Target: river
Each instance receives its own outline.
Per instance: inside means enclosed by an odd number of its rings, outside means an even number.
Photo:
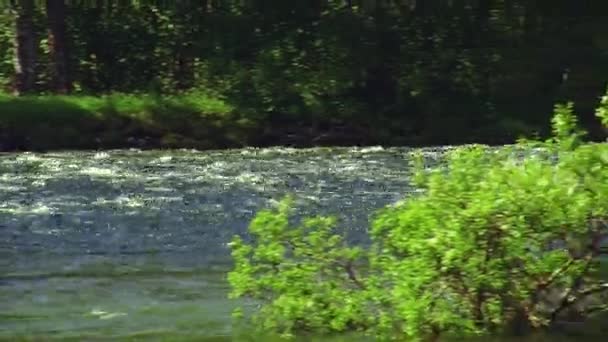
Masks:
[[[255,212],[289,193],[297,195],[298,216],[316,213],[339,214],[340,224],[352,242],[364,243],[369,215],[377,209],[401,199],[411,190],[407,185],[409,148],[322,148],[301,150],[280,148],[215,151],[145,151],[131,150],[4,154],[0,155],[0,339],[11,340],[71,339],[182,340],[228,341],[233,339],[230,313],[235,304],[226,298],[228,287],[225,277],[229,261],[227,243],[234,234],[243,234]],[[440,156],[442,149],[426,150],[429,157]],[[355,340],[351,337],[337,337],[329,340]]]

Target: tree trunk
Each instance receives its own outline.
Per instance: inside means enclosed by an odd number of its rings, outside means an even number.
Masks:
[[[174,58],[175,63],[173,77],[178,90],[185,90],[191,88],[194,83],[194,44],[196,34],[193,32],[198,32],[198,28],[193,17],[193,13],[196,13],[197,8],[202,5],[189,2],[177,2],[176,5],[177,20],[181,20],[181,23],[177,23],[180,28],[179,38],[177,42],[176,51]]]
[[[64,0],[46,0],[46,9],[49,25],[49,33],[48,40],[52,63],[53,87],[57,93],[68,93],[72,90],[72,86],[69,75],[68,64],[68,57],[66,33],[66,8]]]
[[[36,79],[35,69],[36,59],[36,52],[37,44],[33,24],[34,0],[19,0],[15,24],[16,28],[15,47],[16,47],[15,66],[15,85],[14,90],[16,95],[24,94],[33,91]]]
[[[525,4],[524,23],[524,39],[529,42],[533,42],[536,37],[538,21],[538,7],[537,0],[530,0]]]

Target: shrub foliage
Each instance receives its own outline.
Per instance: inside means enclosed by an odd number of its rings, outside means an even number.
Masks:
[[[441,335],[466,336],[523,331],[550,326],[561,320],[586,319],[595,313],[608,310],[608,280],[601,270],[602,243],[608,236],[608,144],[584,143],[570,104],[557,106],[553,120],[554,137],[546,142],[529,141],[497,150],[478,145],[459,148],[449,153],[443,166],[427,170],[421,155],[415,158],[413,183],[424,191],[400,203],[384,208],[375,215],[371,230],[372,246],[367,249],[348,246],[333,228],[335,220],[329,217],[310,218],[297,225],[290,220],[291,198],[284,199],[277,208],[261,211],[250,224],[252,243],[235,236],[232,245],[235,267],[229,274],[233,298],[246,297],[260,301],[260,309],[252,317],[258,327],[289,335],[301,331],[334,332],[360,330],[384,339],[423,339]],[[597,114],[606,123],[608,100],[604,100]]]

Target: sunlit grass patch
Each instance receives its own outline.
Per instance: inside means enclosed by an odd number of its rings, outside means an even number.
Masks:
[[[209,140],[217,139],[226,140],[227,132],[219,132],[222,128],[237,126],[231,115],[233,107],[223,100],[198,92],[193,92],[179,95],[161,96],[146,94],[127,94],[117,93],[100,96],[72,95],[48,95],[16,97],[0,94],[0,133],[1,149],[51,149],[74,148],[111,147],[125,146],[129,138],[152,137],[163,142],[161,138],[166,137],[164,143],[170,145],[190,144],[196,147],[203,138]],[[202,145],[214,145],[207,142]]]
[[[209,96],[203,93],[192,92],[180,95],[160,96],[148,94],[133,94],[115,93],[99,96],[77,95],[46,95],[15,97],[0,93],[0,105],[3,110],[3,117],[18,112],[23,113],[27,116],[45,116],[47,112],[63,113],[62,117],[82,116],[87,114],[101,116],[112,114],[110,109],[119,114],[126,116],[138,116],[149,111],[154,107],[160,107],[170,105],[182,105],[203,114],[223,114],[231,112],[234,108],[222,99]],[[44,111],[40,111],[42,105],[47,106]]]

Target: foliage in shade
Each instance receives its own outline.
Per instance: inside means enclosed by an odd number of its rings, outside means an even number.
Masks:
[[[251,243],[235,237],[231,245],[235,266],[229,277],[233,298],[248,297],[261,301],[261,308],[253,318],[260,328],[278,331],[286,335],[304,331],[337,332],[363,330],[377,337],[391,339],[483,335],[489,333],[520,333],[553,325],[562,320],[585,320],[597,313],[608,310],[608,280],[601,268],[602,241],[608,237],[608,144],[584,143],[570,105],[556,106],[553,122],[554,138],[544,142],[524,142],[496,151],[480,145],[459,148],[450,153],[443,167],[426,170],[421,155],[414,166],[414,182],[422,191],[420,195],[384,209],[375,215],[371,229],[372,246],[367,250],[347,246],[333,230],[333,219],[324,217],[306,219],[300,226],[289,220],[290,199],[283,200],[278,207],[258,213],[250,225]],[[606,103],[597,112],[601,120],[606,121]],[[523,159],[519,154],[522,150],[527,153]]]
[[[39,94],[72,91],[77,94],[138,93],[176,94],[189,90],[225,100],[240,115],[253,122],[262,120],[271,133],[259,135],[258,140],[267,144],[294,132],[307,142],[349,140],[349,144],[438,145],[478,142],[493,144],[509,143],[523,134],[549,135],[549,123],[553,102],[575,101],[581,122],[595,139],[604,136],[591,115],[605,86],[604,76],[608,70],[608,26],[604,24],[608,2],[597,0],[584,2],[560,1],[541,3],[526,0],[398,1],[372,0],[295,2],[226,0],[218,1],[57,1],[45,3],[22,0],[13,2],[32,6],[5,6],[0,13],[0,82],[7,92],[16,90],[15,56],[30,72],[22,75],[29,92]]]

